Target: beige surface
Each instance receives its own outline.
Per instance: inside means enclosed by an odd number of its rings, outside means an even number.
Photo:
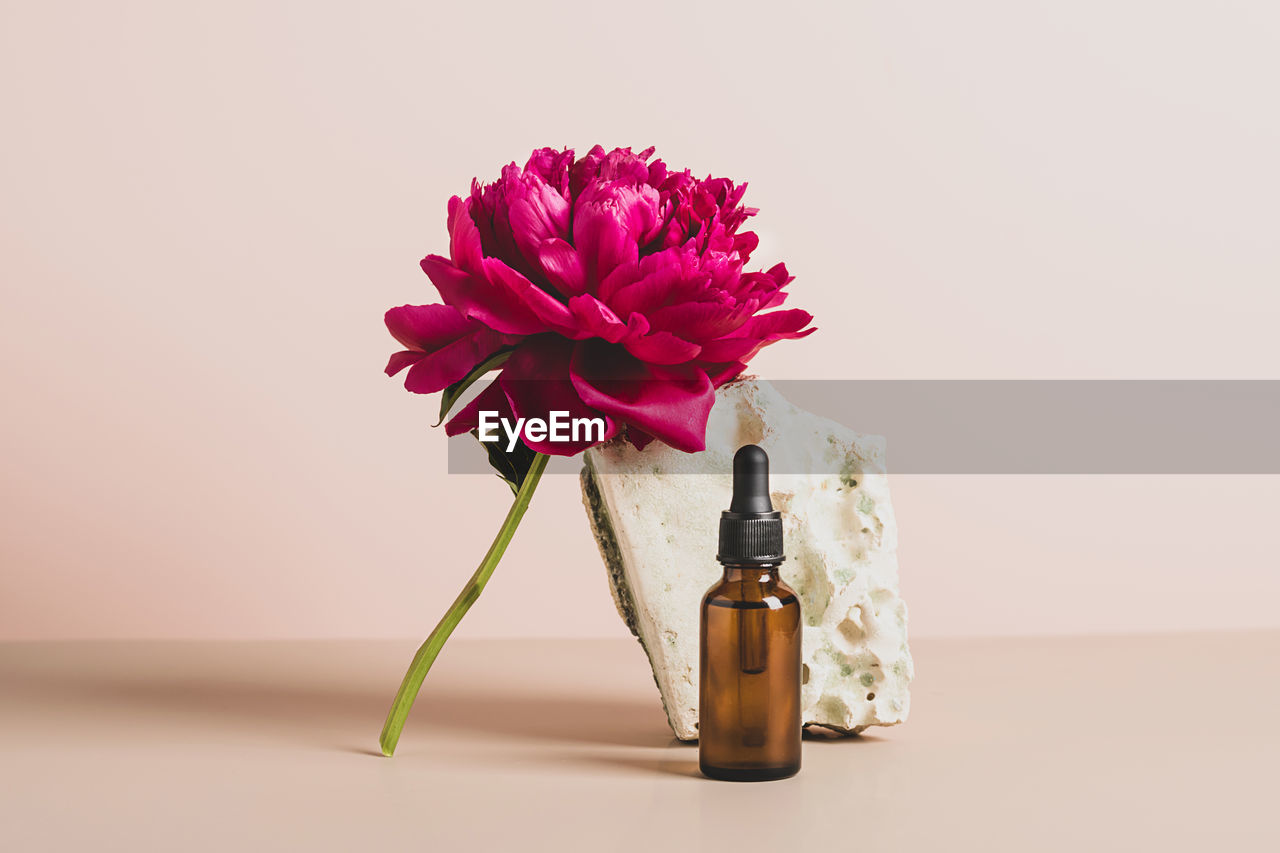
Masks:
[[[819,333],[764,350],[751,366],[766,378],[1278,378],[1280,111],[1274,108],[1280,4],[1264,2],[932,0],[825,3],[659,0],[642,4],[504,0],[469,2],[218,0],[9,0],[0,4],[0,251],[4,307],[0,312],[0,639],[418,637],[475,568],[504,513],[505,487],[490,478],[447,477],[435,400],[412,396],[380,372],[395,345],[380,322],[387,307],[436,298],[417,261],[446,247],[445,202],[540,145],[654,145],[672,163],[749,182],[764,267],[783,259],[796,276],[788,304],[814,313]],[[904,584],[917,636],[1280,628],[1280,583],[1272,545],[1280,478],[937,478],[895,484]],[[571,476],[543,484],[525,528],[465,629],[476,636],[621,636]],[[565,604],[553,612],[527,606],[550,588]]]
[[[710,782],[696,774],[696,748],[672,742],[639,648],[631,642],[477,641],[454,643],[440,660],[395,759],[375,755],[375,735],[410,643],[235,644],[11,644],[0,647],[0,830],[5,850],[490,850],[553,849],[576,850],[780,850],[827,841],[831,850],[1275,850],[1274,770],[1280,757],[1274,660],[1280,655],[1280,633],[1124,638],[917,642],[918,679],[912,718],[906,725],[846,741],[806,739],[803,771],[792,780],[754,785]]]

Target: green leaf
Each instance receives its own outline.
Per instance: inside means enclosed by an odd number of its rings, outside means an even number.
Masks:
[[[518,440],[514,449],[508,452],[500,442],[482,442],[490,463],[502,480],[507,483],[513,494],[518,494],[537,455],[522,442]],[[512,354],[514,347],[508,347],[494,353],[475,367],[462,379],[446,388],[442,394],[439,420],[434,426],[439,426],[465,391],[485,374],[501,366]],[[478,437],[478,431],[473,430],[472,435]]]
[[[520,488],[524,483],[532,464],[538,455],[524,444],[523,441],[518,440],[514,449],[508,452],[500,441],[494,442],[481,442],[488,455],[489,462],[500,478],[506,482],[514,494],[518,494]],[[473,430],[472,435],[479,437],[478,431]]]
[[[463,378],[449,386],[442,392],[439,419],[433,426],[438,426],[443,423],[449,412],[464,392],[482,376],[502,365],[510,356],[514,348],[510,347],[496,352],[476,366]]]

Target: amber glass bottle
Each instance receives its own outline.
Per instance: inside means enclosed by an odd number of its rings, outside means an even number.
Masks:
[[[739,450],[734,459],[734,497],[729,511],[722,514],[718,560],[724,565],[723,577],[703,597],[701,617],[699,756],[702,773],[713,778],[740,781],[761,781],[794,775],[800,769],[802,729],[800,711],[802,617],[798,597],[777,576],[783,557],[781,516],[771,506],[768,489],[768,459],[762,449],[750,444]]]

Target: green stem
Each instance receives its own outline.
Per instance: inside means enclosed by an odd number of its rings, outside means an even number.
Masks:
[[[532,496],[548,462],[548,455],[538,453],[535,457],[519,489],[503,524],[476,571],[414,657],[391,706],[380,737],[381,749],[384,755],[391,756],[395,749],[408,715],[427,674],[450,635],[479,596],[503,555],[530,503]]]

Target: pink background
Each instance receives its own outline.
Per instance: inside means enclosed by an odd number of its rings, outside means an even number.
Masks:
[[[380,322],[387,306],[435,299],[417,259],[445,247],[445,199],[538,145],[655,145],[670,163],[750,181],[765,263],[785,258],[797,276],[792,301],[817,315],[819,334],[766,351],[753,367],[769,378],[1277,378],[1280,259],[1276,12],[1263,3],[979,3],[858,3],[819,12],[804,4],[586,4],[553,13],[527,4],[318,3],[4,3],[0,14],[4,299],[0,320],[4,414],[0,424],[0,638],[423,636],[475,566],[505,510],[507,491],[492,477],[447,477],[442,433],[430,430],[435,400],[411,396],[379,372],[393,347]],[[1276,531],[1280,477],[896,477],[903,582],[915,635],[1102,632],[1279,626]],[[571,477],[547,480],[505,561],[460,634],[592,636],[622,634]]]

